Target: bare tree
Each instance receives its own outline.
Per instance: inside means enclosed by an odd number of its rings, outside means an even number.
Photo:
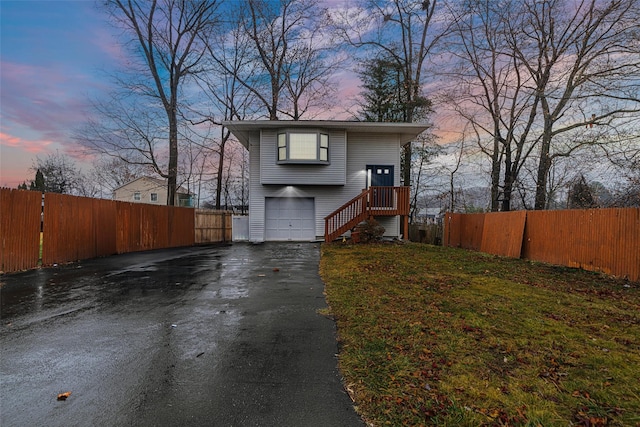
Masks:
[[[640,29],[640,4],[635,0],[582,0],[578,2],[559,0],[525,1],[520,17],[509,21],[509,42],[515,58],[522,63],[533,80],[535,93],[539,97],[542,116],[536,184],[535,209],[547,208],[547,180],[554,158],[568,156],[580,146],[599,143],[604,130],[616,127],[640,113],[640,81],[638,77],[640,66],[640,45],[637,34]],[[557,135],[570,132],[573,137],[562,139],[573,143],[554,144]],[[594,135],[588,131],[602,129]]]
[[[483,0],[475,2],[466,2],[456,9],[451,8],[450,12],[455,18],[453,36],[449,41],[452,54],[457,60],[445,75],[450,80],[452,86],[441,99],[448,104],[472,127],[481,151],[491,159],[491,211],[511,209],[512,194],[521,170],[535,146],[529,138],[536,119],[539,100],[534,91],[529,90],[531,78],[522,70],[523,66],[509,49],[509,22],[519,14],[520,1],[507,0],[499,1]]]
[[[271,120],[277,120],[283,115],[298,120],[311,112],[312,108],[324,105],[333,90],[330,81],[332,66],[329,43],[330,39],[325,30],[326,20],[322,19],[326,12],[313,0],[250,0],[245,3],[238,3],[230,15],[236,17],[236,25],[251,44],[244,58],[249,61],[241,69],[233,68],[215,52],[211,52],[212,56],[225,71],[236,78],[241,85],[251,92],[257,104],[266,111],[266,116]]]
[[[290,56],[293,60],[288,69],[284,84],[284,95],[280,110],[282,114],[294,120],[299,120],[303,117],[316,116],[320,114],[330,107],[334,97],[336,88],[331,79],[338,65],[339,57],[335,54],[334,47],[329,36],[327,22],[327,11],[313,7],[308,12],[309,16],[315,16],[314,25],[305,27],[290,48]]]
[[[123,143],[113,143],[112,148],[137,151],[135,163],[142,161],[141,157],[153,165],[155,170],[168,181],[168,205],[175,204],[178,171],[179,131],[179,115],[181,91],[183,84],[188,77],[200,71],[199,67],[205,51],[200,41],[202,36],[213,29],[216,24],[216,12],[218,5],[216,1],[158,0],[147,1],[125,0],[110,0],[106,3],[115,24],[124,30],[130,37],[130,45],[140,61],[137,68],[129,70],[140,78],[133,78],[131,72],[126,79],[120,79],[120,84],[132,93],[160,103],[164,114],[164,127],[151,129],[158,122],[147,116],[145,108],[138,109],[139,116],[127,116],[125,126],[133,133],[125,136]],[[168,154],[166,169],[159,164],[155,147],[157,134],[165,129],[167,130]],[[130,157],[119,154],[122,159]]]
[[[55,153],[50,154],[43,158],[37,156],[31,169],[35,174],[36,177],[32,184],[32,189],[37,189],[44,192],[89,196],[93,195],[91,189],[92,187],[86,181],[81,171],[73,160],[69,157],[56,151]]]
[[[251,58],[251,39],[247,37],[242,28],[233,24],[228,27],[221,27],[219,32],[210,33],[204,41],[208,53],[207,64],[207,72],[198,76],[197,83],[202,89],[203,100],[191,112],[194,117],[190,121],[195,124],[207,123],[219,130],[219,136],[213,138],[217,147],[215,151],[217,162],[216,168],[215,209],[221,209],[224,183],[225,151],[231,136],[231,132],[222,125],[223,121],[234,120],[242,120],[256,108],[255,93],[247,88],[243,83],[242,78],[251,79],[252,75],[257,71],[253,66]]]
[[[202,196],[202,186],[211,174],[209,164],[214,153],[208,146],[208,133],[199,136],[203,143],[193,141],[193,138],[189,138],[181,149],[181,166],[180,168],[182,181],[181,186],[185,187],[191,194],[196,194],[197,196],[194,206],[199,207]],[[206,129],[211,131],[214,129]]]
[[[415,114],[417,108],[423,105],[425,98],[423,94],[424,76],[427,58],[433,53],[436,47],[449,30],[446,19],[434,20],[440,2],[436,0],[417,1],[407,0],[368,0],[363,2],[361,8],[350,8],[339,14],[334,14],[333,19],[336,34],[349,45],[359,50],[364,50],[369,57],[378,57],[393,61],[402,72],[402,77],[405,105],[404,122],[412,122],[418,119]],[[411,184],[411,168],[412,146],[410,142],[403,149],[403,181],[406,186]]]
[[[115,189],[129,182],[142,176],[150,174],[151,171],[142,166],[133,164],[114,157],[100,157],[93,162],[93,168],[88,174],[89,179],[99,188],[99,194],[110,198]]]
[[[617,179],[613,191],[611,206],[618,207],[640,207],[640,134],[631,129],[627,132],[621,132],[611,139],[610,143],[601,145],[605,156],[615,168]]]
[[[554,161],[576,155],[581,147],[607,143],[611,136],[638,119],[640,108],[639,88],[640,46],[638,39],[640,5],[632,0],[583,0],[576,2],[561,0],[494,1],[483,0],[474,2],[462,2],[449,9],[455,20],[454,37],[450,38],[452,56],[459,58],[447,74],[454,88],[444,98],[474,129],[483,151],[491,160],[491,210],[511,210],[515,188],[520,193],[523,203],[528,204],[524,195],[529,192],[525,187],[531,162],[538,161],[533,180],[536,190],[534,208],[549,208],[548,194],[556,192],[560,181],[556,180],[552,192],[550,180]]]
[[[413,180],[412,187],[414,188],[412,198],[410,205],[410,216],[412,223],[419,213],[418,200],[425,198],[427,192],[431,190],[428,181],[428,172],[427,167],[435,156],[436,156],[442,151],[442,147],[438,146],[435,142],[435,136],[432,134],[423,134],[417,138],[416,143],[414,161],[412,168],[416,172],[412,174]]]

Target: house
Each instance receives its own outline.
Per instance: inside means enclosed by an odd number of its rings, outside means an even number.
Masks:
[[[167,180],[144,176],[127,183],[115,189],[113,195],[113,200],[162,205],[167,205]],[[180,186],[177,190],[175,205],[188,207],[192,206],[192,197],[188,190]]]
[[[412,140],[429,126],[424,124],[335,121],[229,121],[224,124],[249,151],[250,164],[249,219],[249,240],[255,242],[278,240],[306,241],[320,239],[331,241],[350,232],[358,223],[372,216],[384,226],[386,237],[400,237],[401,216],[406,223],[409,212],[409,187],[399,187],[401,147]]]

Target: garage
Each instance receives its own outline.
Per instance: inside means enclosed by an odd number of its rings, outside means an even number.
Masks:
[[[267,197],[265,200],[265,240],[270,241],[307,241],[314,240],[316,236],[315,227],[315,211],[313,198],[279,197]]]

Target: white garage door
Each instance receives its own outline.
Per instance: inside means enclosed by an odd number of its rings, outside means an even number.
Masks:
[[[265,240],[272,241],[284,240],[301,241],[307,241],[315,239],[315,223],[314,198],[266,198],[265,203]]]

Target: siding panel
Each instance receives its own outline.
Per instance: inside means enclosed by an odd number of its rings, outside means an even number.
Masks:
[[[278,185],[345,185],[346,145],[345,132],[334,131],[328,132],[321,129],[315,130],[329,134],[329,154],[330,164],[326,165],[292,164],[277,164],[277,135],[279,131],[270,129],[262,131],[262,137],[260,151],[261,172],[260,183],[267,185],[273,184]]]
[[[334,210],[354,197],[366,188],[366,165],[394,165],[394,186],[400,186],[400,165],[401,145],[398,137],[391,135],[382,135],[370,133],[349,133],[347,136],[348,140],[347,155],[347,186],[341,200],[337,200],[335,204],[323,217],[334,211]],[[376,217],[377,221],[385,228],[384,237],[398,237],[400,233],[400,219],[396,217]]]
[[[250,186],[249,232],[251,241],[263,241],[265,224],[265,197],[309,197],[315,199],[315,237],[322,240],[324,233],[324,218],[336,209],[360,193],[366,186],[366,165],[375,164],[385,164],[394,165],[394,184],[398,186],[400,179],[400,143],[398,138],[390,140],[390,136],[367,133],[348,133],[347,137],[345,162],[346,170],[346,179],[342,178],[344,185],[303,185],[286,182],[289,178],[285,179],[282,185],[263,185],[263,176],[260,180],[252,179]],[[263,136],[270,136],[273,140],[273,145],[261,141],[258,133],[251,135],[249,143],[250,159],[250,172],[252,177],[259,176],[262,167],[262,171],[275,169],[275,151],[267,157],[261,152],[266,149],[274,150],[276,131],[269,133],[263,132]],[[379,218],[385,229],[385,236],[399,237],[400,222],[398,218]],[[300,171],[310,177],[309,168],[301,167]],[[318,184],[318,181],[306,179],[312,184]],[[336,140],[333,132],[332,135],[332,142]],[[265,159],[269,160],[265,167]]]
[[[249,201],[249,229],[250,241],[257,242],[264,241],[265,201],[265,196],[264,191],[266,187],[260,184],[260,180],[255,178],[260,176],[260,158],[261,148],[259,138],[261,137],[257,133],[251,135],[249,143],[250,180]]]

